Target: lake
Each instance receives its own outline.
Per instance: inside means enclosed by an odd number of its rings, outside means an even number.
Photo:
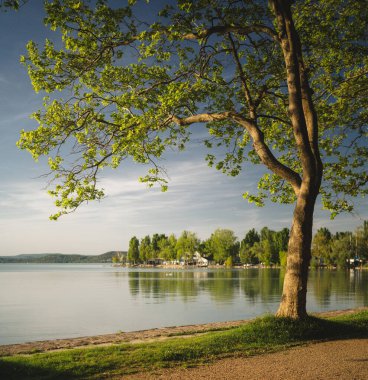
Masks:
[[[113,267],[107,264],[0,264],[0,344],[6,344],[30,341],[84,336],[169,326],[194,324],[221,321],[245,319],[276,311],[282,290],[284,270],[276,269],[260,269],[252,268],[231,270],[225,269],[189,269],[185,270],[128,268]],[[308,294],[308,311],[315,312],[368,306],[368,271],[335,271],[325,270],[311,270]]]

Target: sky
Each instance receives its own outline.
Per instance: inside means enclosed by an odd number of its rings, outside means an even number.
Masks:
[[[74,213],[62,217],[56,222],[47,218],[56,211],[52,199],[46,192],[47,179],[41,176],[49,170],[43,161],[36,164],[28,153],[15,147],[21,130],[36,128],[36,123],[28,116],[42,106],[42,94],[34,94],[25,68],[19,62],[19,57],[26,52],[26,44],[30,39],[41,44],[51,33],[43,24],[43,9],[41,0],[31,0],[17,12],[0,13],[0,212],[0,256],[34,253],[99,254],[112,250],[126,250],[132,235],[142,239],[146,234],[160,233],[180,235],[183,230],[195,231],[201,239],[207,239],[216,228],[230,228],[241,240],[250,228],[260,229],[265,226],[277,230],[291,225],[293,207],[268,203],[262,209],[247,203],[242,197],[243,192],[255,190],[261,167],[249,166],[236,178],[229,177],[207,166],[204,159],[206,153],[199,142],[193,142],[184,153],[168,152],[161,163],[167,169],[170,180],[168,192],[163,193],[157,188],[150,189],[138,181],[139,176],[145,175],[147,168],[135,164],[123,162],[121,168],[114,170],[105,170],[100,178],[100,186],[104,188],[107,196],[101,201],[82,206]],[[321,210],[320,204],[316,206],[314,229],[324,226],[334,232],[354,229],[368,218],[368,209],[366,200],[356,199],[357,208],[354,215],[348,214],[338,216],[334,221],[330,221],[328,212]]]

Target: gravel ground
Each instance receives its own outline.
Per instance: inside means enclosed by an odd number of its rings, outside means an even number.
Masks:
[[[338,379],[345,380],[368,380],[368,339],[352,339],[348,340],[332,341],[313,344],[306,346],[294,348],[285,351],[246,358],[231,358],[223,359],[211,364],[194,368],[161,370],[150,374],[139,374],[123,377],[127,380],[132,379],[140,380],[151,379],[181,379],[190,380],[194,379],[219,380],[237,380],[241,379],[254,380],[334,380]]]

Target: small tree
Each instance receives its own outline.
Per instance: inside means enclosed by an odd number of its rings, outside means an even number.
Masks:
[[[354,238],[355,242],[355,256],[363,260],[368,260],[368,221],[364,221],[362,226],[361,226],[356,229]]]
[[[128,252],[127,253],[127,258],[130,263],[136,264],[139,260],[139,241],[135,236],[130,239]]]
[[[258,262],[258,258],[257,255],[254,254],[254,251],[251,246],[243,243],[240,247],[239,254],[240,259],[241,263],[246,264],[255,264]]]
[[[263,250],[263,257],[259,259],[264,262],[268,267],[272,263],[276,264],[279,263],[279,250],[278,237],[278,233],[274,231],[269,229],[268,227],[263,227],[260,234],[261,239],[261,243]]]
[[[270,266],[272,261],[274,250],[274,248],[271,241],[267,239],[266,240],[262,240],[259,244],[260,250],[259,248],[258,257],[260,262],[267,266]]]
[[[317,258],[321,262],[328,265],[332,265],[333,263],[332,251],[331,247],[332,235],[330,231],[326,228],[320,228],[315,235],[313,239],[312,248],[312,255]]]
[[[232,230],[224,229],[218,229],[210,236],[211,243],[211,247],[213,251],[213,257],[216,262],[222,264],[230,257],[234,258],[238,251],[237,238]]]
[[[225,261],[225,267],[230,268],[233,266],[233,258],[232,256],[228,256]]]
[[[149,235],[146,235],[141,241],[139,249],[139,259],[144,263],[146,263],[149,258],[151,258],[152,255],[151,240]]]
[[[175,249],[177,253],[177,258],[179,261],[182,257],[186,261],[192,258],[194,253],[198,249],[200,242],[200,241],[197,236],[194,232],[187,231],[183,231],[183,232],[179,238],[178,238]]]
[[[280,231],[277,231],[275,234],[274,239],[275,247],[278,253],[282,251],[287,251],[288,244],[290,231],[288,228],[284,228]]]
[[[279,254],[280,266],[282,267],[286,267],[287,263],[287,251],[280,251]]]
[[[240,246],[239,254],[240,258],[240,261],[245,264],[254,264],[258,262],[258,260],[257,255],[254,254],[254,250],[250,249],[254,246],[254,244],[259,242],[260,240],[260,236],[257,231],[253,228],[247,232],[243,240],[241,241]]]
[[[177,256],[176,247],[177,243],[177,239],[175,235],[174,234],[170,234],[168,238],[169,246],[169,259],[172,260],[176,260]]]
[[[350,259],[354,257],[352,241],[352,236],[348,233],[341,233],[336,235],[335,235],[331,243],[331,248],[332,254],[334,258],[334,264],[341,268],[350,268]]]
[[[151,250],[152,258],[156,258],[159,254],[160,249],[159,246],[159,241],[166,235],[164,235],[156,233],[154,234],[153,235],[151,241]]]
[[[247,232],[244,238],[241,242],[241,247],[244,245],[246,245],[250,247],[252,247],[255,243],[260,241],[260,236],[257,231],[253,228]]]
[[[173,255],[172,246],[167,236],[163,236],[158,242],[159,252],[159,257],[166,260],[170,260],[171,259]]]

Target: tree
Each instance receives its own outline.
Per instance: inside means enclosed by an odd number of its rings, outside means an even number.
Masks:
[[[258,259],[253,250],[251,249],[254,245],[254,244],[259,242],[260,240],[260,236],[257,231],[253,228],[247,232],[243,240],[241,241],[240,246],[239,254],[240,258],[240,261],[245,264],[253,264],[257,263]]]
[[[264,262],[267,266],[273,263],[279,263],[279,250],[278,233],[274,231],[269,229],[268,227],[263,227],[260,233],[261,241],[261,245],[263,249],[263,255],[259,259]]]
[[[254,254],[254,250],[251,248],[255,245],[251,246],[247,244],[246,244],[242,243],[240,246],[239,252],[240,262],[244,264],[255,264],[258,262],[258,258],[257,255]],[[258,242],[254,243],[257,244]]]
[[[286,267],[287,261],[287,251],[279,251],[279,259],[281,267]]]
[[[177,259],[179,260],[183,257],[185,261],[192,258],[193,255],[198,248],[200,243],[200,242],[197,236],[194,232],[187,231],[183,231],[183,232],[179,238],[178,238],[175,249],[177,253]]]
[[[274,236],[274,242],[277,252],[279,253],[282,251],[287,251],[287,249],[289,238],[289,234],[290,232],[288,228],[284,228],[280,231],[277,231]]]
[[[211,261],[213,260],[213,252],[211,244],[211,239],[209,238],[205,240],[200,242],[199,248],[199,252],[206,258]]]
[[[249,256],[253,258],[253,261],[251,262],[258,262],[263,261],[265,262],[267,258],[264,252],[264,244],[263,246],[262,242],[256,242],[250,249]]]
[[[241,246],[246,245],[250,247],[252,247],[255,243],[260,241],[260,236],[257,231],[253,228],[246,233],[245,237],[241,242]]]
[[[355,254],[356,258],[367,260],[368,258],[368,221],[364,221],[362,226],[359,227],[355,232],[355,237],[354,235],[355,243]]]
[[[332,234],[327,228],[323,227],[318,230],[313,239],[312,246],[312,251],[313,255],[317,258],[320,263],[322,262],[328,265],[333,265],[333,262],[331,246]]]
[[[42,155],[49,156],[49,163],[56,182],[50,192],[60,210],[53,218],[72,211],[84,202],[102,198],[105,193],[96,186],[99,170],[107,166],[115,168],[127,157],[153,166],[142,180],[150,185],[158,183],[166,190],[168,181],[157,162],[167,147],[184,148],[190,137],[189,126],[206,126],[210,135],[205,146],[215,149],[207,157],[208,164],[230,175],[236,176],[246,163],[262,164],[269,170],[259,179],[258,194],[244,193],[246,199],[261,206],[268,196],[271,201],[295,204],[288,248],[287,265],[281,302],[277,315],[297,318],[305,316],[308,269],[310,262],[314,206],[319,193],[324,207],[334,215],[341,211],[352,210],[351,197],[368,194],[367,156],[367,66],[368,8],[364,2],[357,0],[304,0],[235,1],[229,0],[167,1],[153,23],[139,18],[147,14],[151,17],[150,5],[132,0],[123,8],[109,7],[107,1],[99,0],[94,9],[83,1],[57,0],[45,4],[47,13],[46,24],[62,33],[62,48],[47,40],[43,51],[33,42],[28,43],[28,56],[21,58],[27,68],[35,90],[51,92],[67,90],[74,95],[65,99],[46,98],[44,108],[33,115],[39,124],[38,129],[21,133],[19,146],[30,151],[35,159]],[[73,164],[64,160],[65,149],[70,148],[77,159]],[[215,148],[220,145],[229,151],[224,155]]]
[[[347,232],[348,233],[339,233],[335,235],[331,243],[331,248],[332,254],[334,258],[334,264],[341,268],[350,268],[350,259],[354,258],[354,252],[353,247],[352,234]]]
[[[159,242],[162,240],[167,239],[166,235],[164,234],[160,234],[154,233],[151,240],[151,250],[152,258],[156,258],[158,257],[160,253],[160,249]]]
[[[222,264],[230,257],[234,257],[238,252],[239,248],[237,244],[237,238],[232,230],[226,229],[217,229],[210,237],[211,244],[211,248],[213,252],[213,257],[216,262]]]
[[[163,236],[158,242],[159,250],[159,254],[160,258],[162,258],[166,260],[171,260],[176,259],[176,253],[175,248],[176,244],[176,240],[174,235],[171,235],[171,239],[170,240],[167,236]]]
[[[169,246],[169,251],[170,253],[168,258],[171,260],[176,260],[177,256],[176,248],[177,240],[176,236],[174,234],[170,234],[168,238]]]
[[[261,262],[267,266],[270,266],[272,262],[275,250],[273,245],[271,241],[267,239],[263,240],[261,240],[260,245],[260,249],[258,255],[258,257],[260,261]]]
[[[225,267],[230,268],[233,266],[233,256],[228,256],[225,261]]]
[[[141,241],[139,249],[139,259],[144,263],[146,263],[149,258],[151,258],[152,254],[151,244],[151,240],[149,235],[146,235]]]
[[[139,241],[135,236],[130,239],[128,252],[127,254],[127,258],[130,263],[136,264],[139,260]]]

